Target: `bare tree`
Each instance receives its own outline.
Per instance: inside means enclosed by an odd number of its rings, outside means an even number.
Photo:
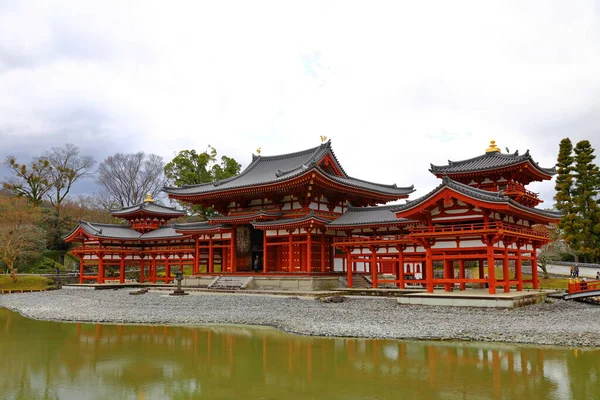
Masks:
[[[95,165],[96,161],[91,156],[80,156],[78,147],[72,144],[67,144],[63,147],[54,147],[49,151],[44,154],[43,158],[47,160],[52,168],[49,173],[52,189],[48,196],[52,205],[56,207],[61,204],[71,189],[73,184],[81,178],[90,175],[91,168]]]
[[[145,194],[150,193],[153,197],[157,196],[166,182],[163,171],[164,167],[164,163],[162,157],[152,154],[148,155],[142,152],[127,154],[118,153],[104,160],[99,166],[97,183],[102,186],[114,201],[122,207],[133,205],[142,202]]]
[[[4,163],[15,176],[9,178],[7,182],[3,183],[3,187],[18,196],[26,198],[32,205],[37,206],[41,204],[44,197],[52,188],[51,178],[52,167],[47,159],[41,158],[33,160],[29,165],[23,164],[19,164],[14,156],[8,156]]]

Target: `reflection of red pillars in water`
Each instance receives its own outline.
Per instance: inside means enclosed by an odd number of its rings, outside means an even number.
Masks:
[[[102,335],[102,325],[100,324],[96,324],[95,327],[95,339],[99,339]]]
[[[194,329],[193,340],[193,349],[194,355],[197,355],[198,351],[198,330],[196,329]]]
[[[522,351],[520,355],[521,365],[521,372],[522,376],[527,376],[527,356],[525,351]]]
[[[80,337],[81,335],[81,323],[77,323],[76,326],[76,331],[77,337]]]
[[[231,374],[233,367],[234,359],[233,354],[234,356],[233,345],[233,336],[228,334],[227,339],[227,346],[228,352],[229,370]]]
[[[537,360],[537,369],[536,367],[537,376],[541,376],[540,377],[544,376],[544,357],[543,352],[540,348],[536,350]]]
[[[508,374],[511,378],[511,382],[514,382],[515,378],[514,369],[514,353],[510,352],[507,354]]]
[[[307,346],[307,353],[306,351],[307,357],[307,379],[308,383],[312,383],[312,347],[310,343],[308,343]]]
[[[437,354],[435,346],[430,346],[427,348],[428,358],[428,373],[429,383],[433,388],[437,384],[436,379],[437,358]]]
[[[263,383],[266,384],[267,370],[267,343],[266,338],[267,337],[263,336],[262,341],[262,361]]]
[[[492,350],[492,367],[493,385],[494,399],[501,399],[501,363],[498,351],[496,350]]]
[[[291,373],[292,369],[292,345],[291,341],[288,341],[287,352],[288,369],[288,373]]]
[[[207,360],[210,364],[212,357],[212,333],[213,332],[209,331],[207,333]]]

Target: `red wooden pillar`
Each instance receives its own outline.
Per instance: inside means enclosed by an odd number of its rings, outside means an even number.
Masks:
[[[120,256],[120,271],[119,280],[121,284],[125,283],[125,256],[126,255],[122,254]]]
[[[155,254],[152,255],[151,271],[150,275],[151,275],[150,281],[153,283],[156,283],[157,273],[157,263],[156,259],[157,255]]]
[[[478,262],[478,269],[479,279],[484,279],[485,275],[484,270],[484,261],[483,259],[479,259]],[[480,283],[480,288],[482,288],[484,287],[484,283]]]
[[[104,258],[104,253],[100,252],[98,254],[97,252],[98,258],[98,273],[97,282],[98,284],[102,284],[104,283],[105,273],[104,263],[103,256]]]
[[[464,290],[466,289],[466,285],[464,281],[465,277],[465,263],[463,259],[462,259],[460,260],[459,261],[459,279],[461,280],[460,285],[460,290]]]
[[[268,241],[267,230],[263,231],[263,266],[262,271],[263,269],[263,273],[267,273],[268,269],[268,250],[267,241]]]
[[[81,285],[84,281],[84,255],[82,254],[80,259],[79,272],[80,270],[79,278],[79,282]]]
[[[209,235],[209,240],[208,257],[208,261],[207,272],[211,274],[215,273],[214,272],[214,256],[213,239],[213,235]]]
[[[426,275],[426,285],[428,293],[433,293],[434,289],[434,284],[433,279],[434,275],[433,268],[433,263],[431,246],[426,244],[425,248],[426,252],[426,265],[424,271]]]
[[[517,281],[517,291],[523,291],[522,265],[522,258],[521,247],[522,243],[518,242],[517,243],[517,258],[515,264],[515,278]]]
[[[312,273],[312,245],[311,234],[311,230],[309,227],[307,230],[306,257],[306,273]]]
[[[321,268],[320,268],[322,273],[324,273],[326,269],[325,258],[325,232],[324,229],[321,233]]]
[[[444,262],[444,279],[454,279],[453,273],[453,269],[452,260],[445,259]],[[447,291],[451,291],[451,287],[454,285],[449,283],[444,283],[444,291],[449,292]]]
[[[505,246],[504,251],[503,268],[504,288],[504,292],[506,293],[510,292],[510,283],[509,260],[509,256],[508,247],[506,243],[504,243]]]
[[[534,243],[532,243],[532,258],[531,263],[532,279],[533,289],[538,289],[540,288],[538,275],[537,254],[537,245]]]
[[[199,262],[200,258],[199,243],[199,238],[198,236],[194,236],[194,243],[193,264],[193,268],[192,266],[193,271],[193,275],[195,275],[199,274]]]
[[[169,254],[165,254],[165,282],[166,284],[170,283],[171,279],[171,264],[169,258],[170,255]]]
[[[139,281],[140,283],[144,283],[145,278],[144,273],[145,266],[144,263],[144,255],[140,254],[140,276]]]
[[[494,249],[491,240],[487,245],[487,256],[488,274],[488,278],[489,294],[496,294],[496,285],[495,268]]]
[[[374,246],[368,246],[371,251],[371,263],[372,287],[377,289],[378,285],[378,280],[377,259],[377,248]]]
[[[292,231],[288,229],[288,272],[292,273],[293,269],[293,254],[292,235]]]
[[[353,287],[353,283],[352,278],[353,278],[352,273],[353,272],[352,265],[352,253],[353,249],[351,247],[347,247],[345,251],[346,251],[346,269],[347,277],[348,287],[351,288]]]
[[[404,270],[404,257],[403,248],[399,246],[398,251],[399,251],[398,258],[396,274],[396,280],[398,280],[397,287],[401,289],[405,289]]]
[[[235,229],[232,229],[231,235],[229,255],[230,255],[230,272],[234,272],[237,270],[236,261],[236,248],[235,233]]]

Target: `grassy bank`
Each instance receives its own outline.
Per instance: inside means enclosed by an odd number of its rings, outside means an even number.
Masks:
[[[56,286],[53,280],[45,277],[33,276],[19,276],[17,282],[13,282],[9,275],[0,275],[0,290],[44,290]]]

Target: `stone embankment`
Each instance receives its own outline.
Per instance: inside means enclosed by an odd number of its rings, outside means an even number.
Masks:
[[[548,345],[600,347],[600,307],[594,305],[560,300],[511,310],[398,305],[394,298],[346,298],[342,303],[328,303],[305,298],[279,296],[202,293],[179,297],[153,291],[139,296],[130,296],[127,289],[111,291],[64,290],[0,296],[0,305],[32,318],[50,320],[113,323],[168,324],[198,324],[217,323],[273,326],[284,331],[306,335],[351,337],[506,342]]]

